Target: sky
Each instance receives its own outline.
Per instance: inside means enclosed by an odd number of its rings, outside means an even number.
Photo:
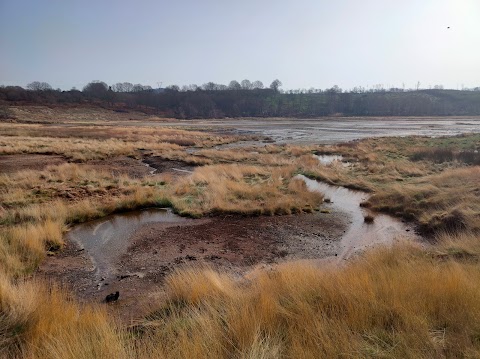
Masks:
[[[203,84],[209,81],[226,84],[233,80],[259,80],[268,86],[275,78],[281,80],[285,89],[331,88],[335,84],[347,90],[359,85],[368,88],[377,85],[413,88],[419,83],[422,89],[441,84],[447,88],[480,87],[480,0],[291,0],[202,0],[153,1],[149,0],[124,1],[120,0],[0,0],[0,84],[25,86],[32,81],[44,81],[64,90],[74,87],[80,89],[92,80],[101,80],[110,85],[126,81],[155,87],[173,85]]]

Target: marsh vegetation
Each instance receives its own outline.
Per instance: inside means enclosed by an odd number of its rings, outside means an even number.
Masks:
[[[333,145],[282,145],[268,144],[220,149],[213,147],[246,138],[231,135],[176,128],[80,124],[69,125],[1,123],[0,132],[0,349],[5,357],[55,358],[185,358],[236,357],[240,358],[317,357],[399,358],[480,357],[480,273],[478,265],[480,246],[479,134],[437,138],[417,137],[376,138]],[[59,255],[65,246],[65,233],[72,225],[118,212],[149,207],[169,207],[180,216],[195,217],[296,215],[300,213],[319,213],[324,203],[323,195],[309,190],[298,174],[330,184],[369,192],[370,196],[362,205],[374,213],[386,213],[414,224],[425,240],[420,243],[400,242],[395,245],[368,250],[354,257],[342,266],[319,265],[312,262],[286,262],[263,269],[253,269],[242,277],[200,265],[175,269],[162,282],[162,295],[154,297],[153,311],[131,323],[120,322],[115,310],[117,303],[108,306],[90,302],[80,302],[68,289],[36,275],[39,264]],[[178,161],[194,166],[193,173],[151,172],[140,162],[150,157]],[[318,154],[341,156],[340,161],[324,164],[319,163]],[[23,166],[21,162],[40,156],[53,156],[54,162],[31,160]]]

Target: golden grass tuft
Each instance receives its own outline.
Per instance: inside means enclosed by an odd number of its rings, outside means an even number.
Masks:
[[[267,357],[289,357],[418,358],[480,356],[480,344],[478,340],[480,311],[480,270],[475,263],[458,261],[454,258],[432,258],[416,245],[403,243],[390,248],[376,250],[342,268],[321,268],[305,263],[287,263],[271,271],[260,271],[248,282],[234,280],[208,270],[191,270],[186,273],[175,274],[169,278],[167,286],[170,301],[144,324],[146,341],[167,343],[165,347],[151,349],[160,356],[183,357],[192,352],[198,358],[217,357],[247,357],[253,353],[261,353]],[[464,235],[472,240],[478,241],[478,237]]]
[[[480,231],[480,194],[478,190],[478,180],[480,176],[480,167],[457,168],[449,169],[439,174],[423,177],[413,180],[411,184],[396,185],[377,191],[369,200],[372,209],[387,211],[410,220],[414,219],[418,221],[421,230],[427,234],[431,234],[442,231],[455,231],[469,229],[475,231]]]
[[[172,204],[181,213],[197,216],[207,213],[221,212],[226,213],[253,214],[286,214],[303,211],[311,211],[318,207],[322,200],[322,196],[308,191],[303,181],[294,178],[295,174],[295,167],[261,167],[232,164],[230,165],[214,165],[197,168],[191,176],[181,179],[173,188]]]
[[[109,320],[104,308],[92,306],[81,306],[70,299],[58,288],[52,285],[48,290],[45,284],[34,280],[27,281],[19,280],[15,283],[0,274],[0,350],[2,357],[15,358],[93,358],[128,358],[128,347],[124,342],[113,321]]]

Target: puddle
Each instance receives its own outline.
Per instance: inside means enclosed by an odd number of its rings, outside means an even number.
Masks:
[[[333,163],[334,162],[342,162],[343,158],[343,156],[341,155],[329,155],[325,154],[323,155],[314,155],[315,159],[316,157],[322,165],[329,165]]]
[[[355,252],[377,244],[389,244],[400,238],[419,239],[412,227],[407,225],[399,220],[388,215],[375,213],[375,220],[371,223],[366,223],[364,219],[365,215],[369,213],[366,209],[360,207],[360,203],[368,199],[369,195],[363,192],[351,190],[343,187],[335,186],[309,179],[301,174],[300,176],[305,182],[310,191],[317,191],[322,193],[326,199],[330,199],[332,203],[325,203],[332,210],[343,212],[348,214],[350,218],[350,226],[345,232],[341,239],[340,246],[340,252],[338,256],[340,260],[349,258]]]
[[[194,172],[191,170],[181,169],[175,168],[173,168],[170,170],[183,173],[191,174]]]
[[[141,163],[148,168],[149,172],[150,175],[154,175],[157,170],[157,169],[151,166],[147,163],[142,161]]]
[[[166,173],[187,174],[192,174],[196,167],[187,163],[181,161],[164,159],[164,158],[157,156],[148,156],[143,159],[142,163],[152,170],[149,172],[152,174]]]
[[[90,257],[95,267],[95,274],[100,282],[118,274],[114,265],[116,260],[125,253],[131,244],[130,239],[137,229],[148,223],[155,223],[176,224],[188,221],[188,220],[172,213],[171,209],[148,209],[140,211],[135,211],[107,216],[101,219],[77,225],[67,234],[67,238],[76,242]]]

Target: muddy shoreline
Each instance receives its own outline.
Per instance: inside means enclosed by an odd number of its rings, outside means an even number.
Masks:
[[[184,266],[208,266],[240,276],[258,265],[270,265],[289,260],[331,258],[340,252],[340,239],[350,223],[348,216],[339,212],[326,213],[316,212],[315,213],[283,216],[259,217],[225,216],[192,220],[176,224],[151,223],[138,228],[129,239],[130,244],[126,253],[117,258],[114,264],[117,269],[117,276],[107,279],[98,278],[95,267],[87,253],[74,241],[67,238],[64,250],[44,261],[35,274],[61,284],[75,297],[84,302],[100,302],[111,292],[120,291],[121,299],[113,307],[123,320],[128,322],[147,314],[150,309],[149,304],[161,291],[164,280],[167,275]]]
[[[268,267],[285,261],[298,260],[310,260],[317,264],[326,263],[337,265],[368,248],[379,245],[391,245],[395,240],[403,238],[420,239],[414,233],[413,228],[392,217],[376,213],[373,223],[364,223],[365,209],[360,208],[360,203],[368,198],[368,194],[322,183],[301,176],[310,190],[322,192],[327,200],[317,212],[282,216],[268,216],[250,217],[231,215],[192,219],[177,216],[168,209],[160,210],[154,209],[114,215],[75,226],[66,236],[66,247],[41,264],[36,275],[61,284],[75,297],[81,301],[99,303],[109,294],[116,291],[121,292],[121,298],[112,308],[126,323],[144,316],[154,308],[149,306],[161,292],[166,275],[186,266],[206,266],[241,277],[256,267]],[[166,162],[150,161],[152,167],[161,165]],[[172,169],[170,163],[160,171]],[[172,161],[173,166],[181,165]]]

